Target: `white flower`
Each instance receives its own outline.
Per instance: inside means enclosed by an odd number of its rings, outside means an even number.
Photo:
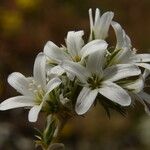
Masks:
[[[116,22],[112,21],[112,23],[111,24],[114,29],[116,35],[117,41],[116,48],[115,50],[110,57],[113,56],[110,61],[109,63],[109,67],[110,65],[119,64],[123,64],[127,63],[131,64],[131,63],[136,65],[147,69],[150,70],[150,64],[146,63],[149,62],[150,62],[150,54],[136,54],[136,52],[135,50],[131,50],[131,46],[132,47],[130,38],[127,36],[125,32],[120,25]]]
[[[120,85],[125,89],[128,90],[128,91],[133,93],[136,94],[142,91],[144,87],[144,80],[142,75],[139,76],[135,78],[137,79],[129,79],[129,82],[127,79],[127,82],[123,83],[117,83]]]
[[[93,103],[98,93],[102,94],[104,96],[114,102],[119,104],[123,106],[127,106],[130,105],[131,101],[130,97],[126,91],[121,87],[115,83],[117,81],[125,78],[139,75],[141,73],[140,69],[136,66],[132,64],[124,64],[120,65],[120,64],[110,67],[107,68],[103,70],[106,59],[105,57],[106,53],[106,50],[101,50],[101,51],[91,54],[88,58],[87,63],[85,68],[81,64],[69,61],[66,61],[62,62],[61,66],[67,71],[75,75],[76,75],[80,82],[80,83],[83,87],[83,88],[78,97],[77,100],[75,109],[77,113],[81,115],[82,114],[86,113]]]
[[[147,105],[150,105],[150,95],[147,93],[143,91],[143,89],[138,93],[135,95],[139,98],[136,100],[138,100],[144,105],[145,109],[145,111],[148,112],[146,113],[150,115],[150,107]],[[150,72],[150,71],[145,69],[145,70],[142,76],[144,81],[145,81],[148,76],[149,76]],[[146,88],[146,85],[145,86]]]
[[[126,83],[127,84],[122,84],[122,87],[126,89],[138,100],[143,104],[147,113],[150,114],[150,110],[148,106],[149,103],[150,105],[150,96],[149,94],[144,92],[143,90],[145,86],[144,83],[147,76],[149,75],[150,65],[150,64],[147,63],[150,62],[150,54],[137,54],[135,49],[131,49],[132,47],[130,38],[127,36],[125,32],[122,28],[119,23],[112,21],[112,23],[111,24],[114,29],[116,34],[117,42],[115,50],[111,55],[110,57],[113,56],[110,61],[108,66],[114,65],[117,64],[134,64],[140,67],[146,68],[142,76],[141,74],[138,79],[134,81]]]
[[[95,14],[95,18],[93,22],[92,9],[89,9],[89,13],[90,25],[91,34],[90,35],[90,40],[95,39],[104,39],[108,36],[108,32],[111,22],[113,18],[114,14],[113,12],[108,12],[104,13],[101,17],[100,12],[100,11],[97,7]]]
[[[115,32],[117,40],[116,48],[117,50],[120,49],[128,48],[130,50],[132,46],[131,43],[131,41],[129,37],[122,28],[119,23],[118,23],[114,21],[112,21],[111,24]]]
[[[73,31],[69,31],[67,35],[66,42],[67,47],[66,48],[62,47],[61,48],[55,45],[53,42],[49,41],[46,44],[44,48],[44,52],[45,54],[52,62],[56,64],[56,66],[52,68],[50,68],[49,73],[52,74],[62,75],[64,73],[64,69],[62,69],[59,65],[62,61],[67,60],[71,61],[78,62],[82,61],[84,58],[93,53],[102,49],[106,49],[107,47],[107,43],[103,40],[94,40],[90,42],[85,45],[84,46],[84,42],[82,38],[82,37],[84,33],[83,31],[79,31],[75,32]]]
[[[48,94],[54,89],[61,84],[61,82],[59,78],[54,78],[47,83],[46,82],[46,77],[45,68],[46,62],[45,55],[41,53],[37,55],[34,65],[33,77],[27,77],[27,78],[23,75],[21,73],[17,72],[12,73],[8,78],[8,83],[20,93],[23,95],[10,98],[6,100],[0,104],[0,110],[6,110],[21,107],[31,107],[30,111],[29,112],[28,118],[30,122],[34,122],[37,120],[40,110],[41,110],[44,103],[47,99]]]
[[[135,99],[132,100],[137,100],[144,105],[145,109],[145,111],[148,112],[146,113],[150,115],[150,106],[149,108],[150,102],[150,95],[148,93],[144,92],[144,87],[148,86],[146,85],[145,84],[146,78],[149,76],[150,72],[149,70],[145,69],[145,70],[141,76],[140,74],[140,76],[137,80],[124,84],[122,84],[122,87],[128,90],[130,95]]]

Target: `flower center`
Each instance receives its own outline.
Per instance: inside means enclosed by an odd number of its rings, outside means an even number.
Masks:
[[[43,98],[45,94],[44,90],[43,90],[41,85],[37,84],[38,83],[34,80],[32,80],[29,85],[29,89],[33,94],[35,99],[34,100],[37,105],[39,105],[42,101]]]
[[[77,55],[72,59],[76,62],[77,62],[81,61],[81,57]]]
[[[35,91],[37,90],[34,91],[35,97],[35,101],[38,105],[39,104],[42,102],[44,95],[45,95],[44,90],[40,89],[40,90]]]
[[[102,78],[101,78],[95,74],[92,75],[92,76],[88,78],[87,82],[88,82],[90,87],[93,89],[100,88],[101,84]]]

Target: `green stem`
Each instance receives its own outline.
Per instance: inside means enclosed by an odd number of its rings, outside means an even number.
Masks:
[[[56,127],[54,132],[51,133],[53,133],[52,138],[49,143],[49,144],[45,142],[44,143],[44,144],[42,148],[44,149],[42,150],[49,150],[49,148],[52,144],[59,143],[62,131],[64,127],[67,122],[72,116],[66,112],[64,111],[61,112],[56,114],[53,114],[52,119],[54,120],[55,126]],[[50,129],[49,130],[45,130],[47,131],[43,134],[47,134],[51,128],[49,128],[50,126],[50,125],[49,123],[47,127]],[[47,138],[46,141],[48,140]]]

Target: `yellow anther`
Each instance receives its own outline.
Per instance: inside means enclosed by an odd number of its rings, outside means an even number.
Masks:
[[[77,55],[78,56],[76,56],[72,59],[76,62],[77,62],[81,61],[81,57]]]

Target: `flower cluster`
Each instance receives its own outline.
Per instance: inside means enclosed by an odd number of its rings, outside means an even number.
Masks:
[[[96,9],[94,20],[93,17],[92,10],[89,8],[90,30],[90,34],[88,42],[83,41],[84,31],[69,31],[65,41],[66,45],[59,46],[55,45],[52,41],[48,41],[44,47],[44,51],[37,55],[34,65],[33,77],[26,77],[20,73],[16,72],[11,74],[8,78],[8,83],[19,92],[22,96],[11,97],[0,104],[0,110],[6,110],[19,107],[24,107],[31,108],[28,117],[30,122],[36,122],[40,111],[45,112],[46,115],[57,116],[60,120],[67,117],[86,114],[85,113],[90,109],[93,104],[97,104],[98,100],[106,109],[112,105],[119,109],[118,110],[125,106],[128,106],[134,103],[135,98],[143,104],[147,113],[150,113],[148,105],[150,104],[149,94],[145,93],[143,89],[147,86],[145,83],[150,71],[150,54],[137,54],[136,49],[132,47],[131,40],[120,25],[118,22],[113,21],[114,13],[112,12],[107,12],[101,15],[99,9]],[[110,45],[107,41],[108,33],[111,25],[116,36],[116,46]]]

